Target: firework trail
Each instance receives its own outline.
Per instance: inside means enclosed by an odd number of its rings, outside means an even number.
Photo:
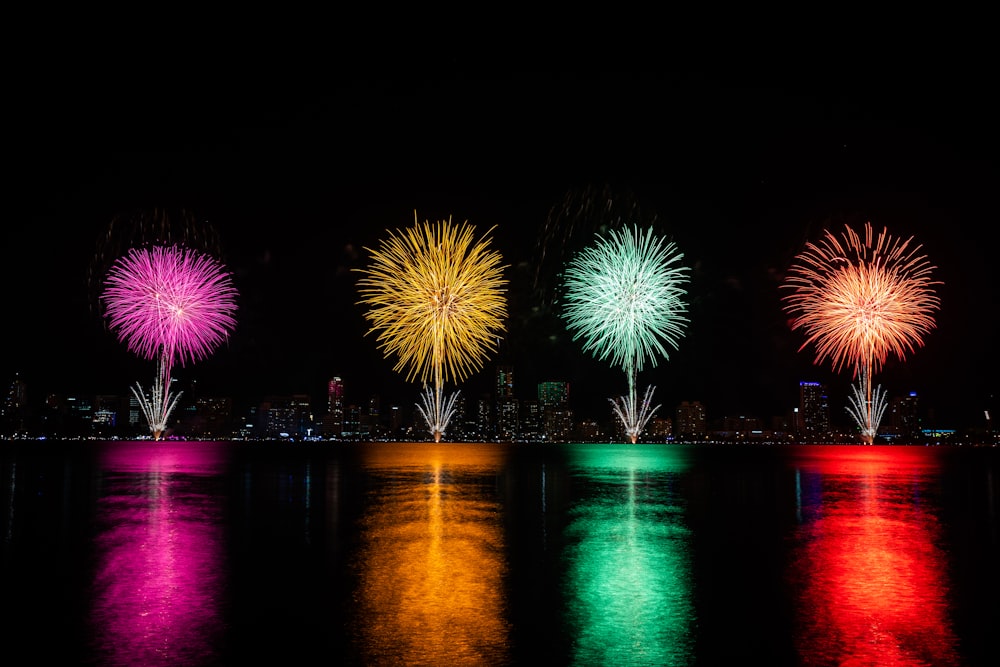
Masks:
[[[912,239],[901,240],[890,235],[885,227],[876,237],[869,221],[865,226],[863,238],[848,225],[839,238],[828,230],[819,244],[809,243],[793,264],[782,287],[791,291],[783,297],[786,312],[792,315],[791,329],[803,329],[806,338],[799,350],[811,345],[816,348],[815,365],[829,360],[835,373],[847,366],[864,386],[864,405],[850,413],[862,412],[863,419],[857,420],[865,443],[874,439],[880,410],[873,396],[872,378],[893,354],[901,360],[923,344],[923,339],[935,326],[933,314],[940,306],[934,287],[942,283],[931,280],[934,268]]]
[[[562,315],[575,340],[583,339],[583,350],[626,370],[629,394],[611,402],[631,441],[635,443],[646,424],[659,407],[650,408],[653,387],[649,387],[642,402],[636,400],[635,377],[648,363],[655,367],[658,357],[669,358],[667,346],[677,349],[687,323],[684,286],[688,281],[688,268],[679,263],[683,256],[673,243],[653,234],[651,226],[644,234],[636,227],[610,231],[574,257],[565,269],[563,286],[564,302]]]
[[[177,361],[182,365],[205,358],[226,339],[235,325],[237,291],[223,265],[209,255],[175,245],[133,249],[113,264],[107,276],[102,297],[110,327],[132,352],[143,358],[158,360],[159,367],[152,400],[138,392],[136,397],[158,417],[150,426],[155,436],[159,437],[175,401],[170,401],[169,390],[172,367]]]
[[[656,214],[644,214],[633,193],[605,184],[569,189],[559,202],[551,207],[537,238],[534,257],[531,265],[533,269],[532,284],[536,301],[544,313],[550,311],[556,302],[559,285],[558,277],[569,259],[583,249],[593,238],[595,234],[603,234],[612,229],[621,227],[625,221],[642,221],[650,226],[657,226]]]
[[[114,216],[98,240],[87,271],[87,282],[90,295],[89,301],[92,312],[101,313],[103,306],[101,297],[104,289],[104,281],[112,265],[132,248],[177,245],[188,248],[219,258],[223,256],[219,234],[208,221],[198,219],[192,212],[182,209],[155,208],[148,210],[139,210]]]
[[[371,255],[370,267],[356,270],[366,274],[358,283],[362,304],[370,306],[364,317],[372,324],[367,333],[377,332],[378,345],[386,357],[397,356],[395,371],[407,370],[407,381],[418,379],[424,384],[424,406],[418,406],[436,442],[440,440],[454,411],[455,395],[447,400],[442,394],[445,381],[459,382],[482,367],[490,352],[495,352],[499,333],[503,330],[506,316],[506,301],[500,253],[489,249],[488,233],[476,241],[473,227],[466,222],[457,227],[451,220],[419,223],[414,212],[414,227],[392,233],[380,242],[379,250],[366,249]]]

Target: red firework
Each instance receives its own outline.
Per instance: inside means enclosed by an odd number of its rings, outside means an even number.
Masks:
[[[814,344],[816,351],[815,363],[819,364],[828,359],[836,372],[846,365],[856,374],[860,372],[876,373],[892,352],[901,359],[923,344],[923,337],[935,327],[933,315],[940,305],[933,287],[941,283],[931,279],[933,267],[911,239],[902,240],[892,237],[884,227],[876,239],[869,221],[865,226],[864,239],[848,226],[840,239],[828,231],[818,244],[809,243],[793,264],[783,286],[791,291],[783,297],[786,311],[793,316],[791,328],[805,331],[806,339],[799,350]]]

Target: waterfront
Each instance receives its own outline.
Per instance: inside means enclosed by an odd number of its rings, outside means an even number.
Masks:
[[[2,597],[9,620],[1,633],[5,663],[223,665],[262,660],[293,664],[756,664],[986,665],[1000,662],[995,632],[1000,604],[999,449],[950,447],[412,444],[229,442],[0,442],[4,547]]]

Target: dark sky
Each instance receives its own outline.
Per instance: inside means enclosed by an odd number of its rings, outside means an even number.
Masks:
[[[983,63],[929,58],[864,65],[830,62],[794,68],[741,60],[726,67],[653,71],[622,67],[538,71],[477,67],[445,57],[400,71],[330,71],[320,80],[208,68],[88,70],[82,65],[41,81],[26,75],[17,81],[7,183],[9,215],[3,227],[3,274],[8,303],[0,379],[19,373],[34,393],[125,393],[134,381],[150,382],[154,363],[136,359],[104,326],[89,297],[88,268],[124,218],[157,209],[191,214],[196,224],[217,231],[222,256],[240,292],[238,325],[229,342],[208,359],[176,371],[182,381],[198,378],[201,391],[255,401],[269,393],[321,394],[330,375],[343,376],[350,400],[361,402],[376,391],[392,402],[411,403],[417,395],[376,348],[357,302],[356,271],[388,230],[449,216],[491,233],[509,268],[511,319],[501,349],[465,387],[466,395],[487,390],[495,363],[514,364],[520,398],[531,398],[539,380],[569,380],[577,412],[604,418],[609,397],[625,390],[624,374],[584,355],[542,304],[536,286],[552,290],[558,257],[588,240],[595,218],[569,213],[604,203],[654,225],[675,241],[691,268],[690,324],[678,350],[640,377],[670,409],[681,400],[701,400],[712,416],[747,414],[768,418],[795,405],[799,380],[828,382],[836,405],[846,404],[847,376],[812,364],[812,350],[797,351],[803,337],[788,329],[777,286],[804,242],[867,220],[922,243],[943,285],[936,329],[904,363],[892,359],[878,379],[893,395],[916,390],[945,426],[979,423],[996,381],[997,304],[995,254],[998,184],[995,76]]]

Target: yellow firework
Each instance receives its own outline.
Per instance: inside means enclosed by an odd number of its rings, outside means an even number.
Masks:
[[[475,240],[473,227],[466,222],[459,226],[453,225],[451,220],[419,223],[415,214],[413,227],[393,233],[381,241],[378,251],[366,248],[373,258],[368,269],[357,269],[367,275],[358,281],[361,303],[370,307],[365,316],[372,326],[367,333],[378,332],[379,347],[386,356],[397,356],[396,371],[407,369],[407,381],[418,378],[425,383],[431,378],[438,387],[444,380],[459,382],[481,368],[489,353],[494,351],[506,317],[505,284],[501,254],[490,249],[487,235]]]

